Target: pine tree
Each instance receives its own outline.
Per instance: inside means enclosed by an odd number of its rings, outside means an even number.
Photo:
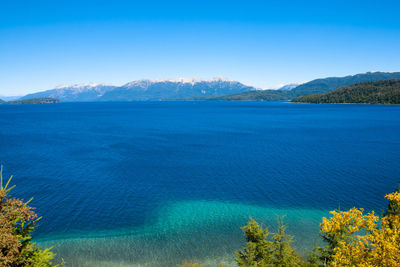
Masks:
[[[253,219],[251,219],[247,226],[243,227],[243,231],[246,238],[246,247],[243,248],[243,251],[238,251],[235,260],[240,267],[253,267],[276,266],[282,267],[299,266],[302,264],[302,260],[296,253],[292,247],[293,239],[290,235],[286,234],[286,226],[283,222],[283,218],[278,218],[278,232],[272,234],[272,238],[269,238],[269,233],[268,228],[264,229]]]
[[[246,247],[243,248],[243,251],[239,251],[236,253],[237,257],[235,259],[239,266],[243,267],[264,266],[269,262],[271,262],[272,250],[272,242],[267,240],[269,233],[268,228],[263,229],[252,217],[248,224],[242,228],[243,231],[246,238]]]
[[[292,266],[299,266],[301,259],[296,253],[295,249],[293,249],[291,245],[294,241],[292,236],[286,234],[286,230],[287,226],[283,223],[283,218],[278,218],[278,232],[273,234],[273,246],[272,259],[273,266],[281,267]]]

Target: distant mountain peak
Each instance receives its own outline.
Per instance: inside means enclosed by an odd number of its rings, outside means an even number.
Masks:
[[[95,83],[80,83],[82,84],[65,85],[66,84],[56,86],[55,89],[71,89],[88,88],[92,88],[102,86],[112,86],[112,85],[104,83],[97,84]]]
[[[167,79],[158,79],[153,81],[158,82],[171,82],[184,83],[188,83],[193,84],[201,82],[233,82],[233,80],[223,77],[215,77],[211,79],[207,79],[195,78],[191,77],[189,78],[185,78]]]
[[[277,89],[280,90],[289,91],[297,87],[302,84],[307,83],[305,82],[294,82],[296,83],[291,83],[283,85],[282,85]]]
[[[147,86],[156,83],[168,82],[175,83],[188,83],[193,85],[197,83],[204,82],[234,82],[236,81],[223,77],[215,77],[211,79],[204,79],[192,77],[188,77],[190,78],[179,78],[169,79],[161,78],[152,80],[148,79],[142,79],[130,82],[124,85],[129,87],[134,86]]]
[[[159,83],[169,83],[186,84],[190,84],[193,86],[196,84],[204,82],[206,83],[221,82],[228,82],[232,83],[237,81],[222,77],[216,77],[211,79],[207,79],[195,78],[192,77],[188,78],[180,78],[168,79],[162,78],[150,80],[151,79],[142,79],[130,82],[122,86],[127,88],[138,87],[143,89],[147,89],[150,86]]]

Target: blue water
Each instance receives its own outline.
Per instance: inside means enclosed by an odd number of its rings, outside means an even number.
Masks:
[[[34,238],[43,246],[52,245],[59,258],[63,258],[72,266],[175,266],[183,260],[196,260],[210,266],[223,262],[229,266],[233,264],[234,251],[244,243],[240,228],[251,216],[274,229],[277,215],[286,215],[290,233],[296,235],[296,245],[301,252],[310,247],[318,236],[318,224],[328,211],[339,207],[345,209],[355,206],[378,210],[386,205],[384,195],[396,188],[400,179],[400,106],[366,105],[319,105],[276,102],[192,102],[75,103],[64,103],[52,105],[0,105],[0,161],[7,176],[13,174],[14,195],[26,199],[34,197],[32,204],[43,218]]]

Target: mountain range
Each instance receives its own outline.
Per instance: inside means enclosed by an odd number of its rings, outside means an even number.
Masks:
[[[261,90],[251,86],[235,81],[224,78],[216,78],[207,80],[191,78],[185,78],[170,80],[163,79],[153,80],[144,79],[135,81],[119,86],[104,84],[83,84],[68,86],[59,86],[53,89],[26,95],[20,98],[20,100],[36,98],[54,98],[59,99],[63,102],[108,101],[130,101],[153,100],[243,100],[267,101],[289,100],[295,97],[327,93],[340,87],[366,81],[374,81],[400,78],[400,72],[368,72],[359,74],[342,77],[332,77],[317,79],[301,84],[288,84],[276,90]]]
[[[236,101],[234,100],[249,101],[275,101],[290,100],[296,97],[327,93],[342,87],[362,82],[368,82],[393,79],[400,79],[400,72],[368,72],[359,74],[342,77],[331,77],[313,80],[294,87],[290,90],[287,90],[287,88],[275,90],[261,90],[216,97],[210,97],[202,98],[205,100],[229,100]]]
[[[47,97],[60,99],[62,102],[95,101],[123,101],[158,100],[181,99],[192,97],[217,96],[232,94],[256,90],[254,87],[245,85],[239,82],[230,80],[223,78],[216,78],[208,80],[190,78],[188,79],[162,80],[139,80],[131,82],[121,86],[117,86],[102,84],[85,84],[69,86],[60,86],[54,89],[26,95],[20,99],[40,98]]]

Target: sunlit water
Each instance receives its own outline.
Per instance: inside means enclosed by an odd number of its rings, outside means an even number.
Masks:
[[[397,167],[400,159],[400,106],[358,105],[316,105],[287,103],[227,102],[134,102],[130,103],[65,103],[54,105],[0,105],[0,162],[5,166],[5,175],[14,174],[15,195],[27,199],[34,196],[33,204],[43,218],[34,238],[41,246],[54,246],[54,251],[71,266],[176,266],[184,260],[197,260],[211,267],[221,262],[233,266],[234,252],[245,243],[240,228],[252,217],[272,230],[276,229],[276,216],[285,216],[289,233],[295,236],[295,245],[302,254],[318,239],[319,224],[323,216],[328,216],[328,211],[339,207],[345,209],[356,206],[379,210],[387,205],[382,196],[396,188],[400,178],[400,171]]]

